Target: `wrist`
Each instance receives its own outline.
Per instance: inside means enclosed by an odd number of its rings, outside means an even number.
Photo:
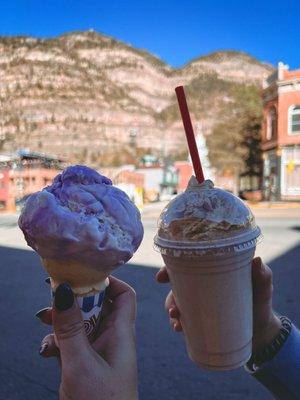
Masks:
[[[272,312],[269,319],[265,325],[266,326],[262,327],[261,332],[255,337],[253,337],[252,348],[252,355],[261,351],[270,344],[279,333],[281,329],[282,325],[280,318],[274,313]]]
[[[256,352],[252,352],[252,355],[250,359],[247,363],[247,368],[250,372],[254,372],[258,369],[265,363],[271,361],[277,354],[285,343],[289,336],[291,332],[292,328],[292,324],[289,318],[282,316],[278,318],[276,315],[273,321],[274,334],[276,332],[278,320],[280,321],[281,327],[279,331],[272,341],[267,344],[262,350]]]

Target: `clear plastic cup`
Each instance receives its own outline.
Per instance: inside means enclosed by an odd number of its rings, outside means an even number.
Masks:
[[[192,218],[201,222],[201,213],[195,203],[195,212],[189,212],[188,218],[184,218],[185,208],[191,210],[189,202],[190,195],[188,190],[171,202],[163,212],[159,222],[159,230],[154,240],[155,246],[160,252],[164,260],[169,276],[176,303],[180,312],[180,320],[182,324],[188,353],[191,359],[198,365],[206,369],[215,370],[229,370],[237,368],[245,364],[251,356],[252,334],[253,329],[252,316],[252,290],[251,267],[257,242],[261,234],[260,230],[256,225],[251,212],[241,200],[229,193],[211,187],[201,189],[202,193],[198,194],[199,199],[207,198],[207,191],[214,191],[208,193],[208,197],[216,197],[221,199],[219,203],[230,210],[232,206],[240,207],[238,216],[242,219],[244,212],[245,222],[241,227],[222,232],[218,232],[218,225],[214,225],[215,234],[212,230],[208,236],[204,230],[201,239],[195,237],[197,233],[194,228],[194,236],[190,241],[179,237],[190,222]],[[175,228],[171,225],[174,220],[176,224]],[[168,236],[168,229],[173,230]],[[193,202],[198,198],[194,196]]]

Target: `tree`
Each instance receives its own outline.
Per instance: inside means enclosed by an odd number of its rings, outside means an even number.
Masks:
[[[231,93],[232,101],[223,104],[217,116],[218,122],[214,127],[212,133],[207,139],[210,160],[212,164],[220,173],[229,172],[235,176],[238,184],[239,177],[247,175],[251,177],[260,175],[262,165],[261,161],[260,138],[260,134],[262,115],[262,105],[258,88],[254,86],[237,86],[232,88]]]

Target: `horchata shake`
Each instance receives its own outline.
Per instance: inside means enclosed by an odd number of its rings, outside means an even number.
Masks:
[[[180,312],[180,317],[190,358],[201,367],[214,370],[227,370],[236,368],[246,363],[251,354],[252,328],[252,298],[251,265],[260,231],[248,206],[239,198],[224,190],[216,188],[209,179],[199,184],[196,178],[192,177],[185,192],[179,195],[167,205],[160,216],[155,244],[161,253],[168,271],[175,299]]]

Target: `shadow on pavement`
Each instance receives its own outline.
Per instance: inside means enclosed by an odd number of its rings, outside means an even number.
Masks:
[[[132,285],[136,289],[138,302],[137,333],[140,393],[140,400],[211,400],[215,399],[238,400],[244,399],[271,400],[272,396],[242,369],[232,372],[220,373],[201,371],[188,360],[181,335],[173,333],[169,327],[163,306],[165,297],[168,291],[168,285],[157,285],[154,280],[156,268],[128,265],[121,268],[115,275]],[[0,305],[1,317],[0,324],[1,356],[0,371],[0,400],[8,400],[57,399],[57,390],[59,378],[56,361],[42,359],[38,354],[41,339],[47,333],[49,328],[41,325],[34,315],[36,311],[48,305],[50,295],[48,286],[43,282],[46,276],[35,253],[31,251],[0,247]],[[300,301],[300,294],[298,290],[300,279],[300,271],[295,267],[300,257],[300,244],[271,262],[270,265],[274,272],[274,303],[279,312],[289,316],[300,325],[300,313],[296,306]]]

